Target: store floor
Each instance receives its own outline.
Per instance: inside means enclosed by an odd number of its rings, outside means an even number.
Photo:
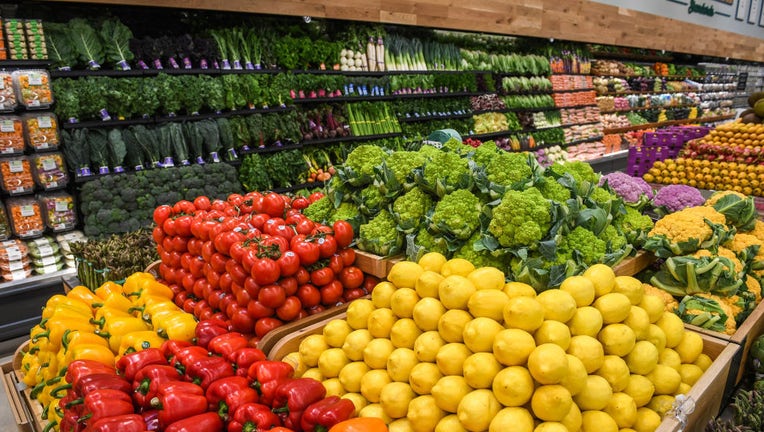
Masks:
[[[16,432],[18,427],[13,415],[8,399],[3,386],[0,386],[0,432]],[[0,343],[0,364],[4,364],[12,361],[16,349],[26,340],[26,336],[21,338],[13,339]]]

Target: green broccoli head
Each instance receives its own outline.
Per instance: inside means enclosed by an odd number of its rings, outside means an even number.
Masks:
[[[586,265],[591,265],[600,262],[606,253],[606,242],[598,237],[591,231],[585,228],[579,226],[574,229],[566,236],[565,240],[567,250],[576,251],[580,254],[581,258]]]
[[[482,166],[487,166],[492,159],[505,152],[497,147],[494,141],[487,141],[478,146],[473,155],[473,160],[478,164]]]
[[[443,151],[439,149],[434,146],[427,144],[426,145],[422,145],[418,152],[420,154],[426,159],[424,160],[429,160],[439,154],[443,152]]]
[[[571,198],[571,191],[560,183],[555,178],[546,177],[539,183],[536,186],[544,197],[547,199],[558,202],[563,203]]]
[[[383,195],[378,187],[374,185],[370,185],[360,191],[360,192],[356,197],[359,208],[362,213],[368,216],[372,216],[378,213],[381,209],[386,208],[390,201]]]
[[[464,240],[468,239],[480,224],[481,204],[479,199],[473,194],[467,190],[461,189],[446,195],[436,204],[434,212],[432,216],[432,229],[452,236],[457,239]]]
[[[387,156],[386,152],[381,147],[366,144],[357,147],[346,157],[345,165],[353,170],[359,176],[373,176],[374,172],[374,167],[381,165]]]
[[[334,209],[331,201],[328,196],[325,196],[320,199],[310,204],[307,208],[303,209],[303,214],[313,221],[322,223],[328,220],[329,216]]]
[[[385,161],[387,167],[393,174],[396,180],[401,184],[406,183],[407,177],[409,177],[415,169],[421,167],[425,161],[425,157],[421,152],[405,151],[399,151],[389,155]]]
[[[529,159],[524,153],[512,153],[502,151],[493,157],[486,166],[486,173],[489,181],[504,186],[510,186],[521,181],[530,179],[532,172],[532,168],[528,163]]]
[[[433,155],[429,161],[424,164],[423,175],[423,181],[427,188],[433,190],[437,196],[441,197],[448,193],[458,189],[471,189],[472,185],[472,174],[469,165],[468,160],[460,157],[455,153],[451,152],[440,152]]]
[[[396,228],[396,223],[390,212],[384,209],[367,223],[360,226],[358,244],[359,249],[383,256],[393,255],[400,250],[403,242],[403,236]]]
[[[614,200],[618,199],[618,196],[604,188],[598,186],[593,189],[589,197],[595,202],[600,205],[609,203]]]
[[[433,201],[431,196],[423,191],[419,187],[415,187],[396,199],[393,204],[392,214],[396,221],[400,230],[405,233],[410,233],[417,229],[421,224],[425,216],[433,206]]]
[[[566,162],[554,164],[547,169],[558,176],[562,176],[567,173],[571,175],[578,185],[582,184],[585,181],[595,185],[599,180],[599,174],[595,173],[592,167],[588,163],[580,161],[566,161]]]
[[[605,241],[607,246],[609,246],[608,251],[615,251],[622,250],[629,243],[624,235],[618,230],[616,226],[612,225],[608,225],[600,234],[599,238]]]
[[[654,223],[650,216],[642,214],[634,208],[626,206],[625,213],[618,214],[614,221],[614,223],[626,237],[629,243],[640,248],[646,239],[648,233],[653,229]]]
[[[482,235],[480,231],[476,231],[465,243],[462,247],[455,251],[452,258],[460,258],[465,259],[473,264],[476,268],[483,267],[494,267],[506,273],[508,269],[506,261],[500,257],[493,256],[488,250],[484,250],[476,251],[473,244],[480,240]]]
[[[452,137],[443,144],[442,149],[453,152],[461,156],[465,156],[472,151],[472,147],[467,145],[463,144],[463,142],[457,139]]]
[[[506,192],[500,203],[493,211],[493,216],[489,226],[489,230],[502,246],[511,248],[524,247],[536,249],[540,240],[545,236],[551,227],[551,202],[543,197],[540,191],[534,187],[521,191],[510,190]]]

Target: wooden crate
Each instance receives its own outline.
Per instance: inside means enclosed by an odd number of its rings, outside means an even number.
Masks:
[[[301,342],[310,335],[322,333],[324,328],[328,322],[334,319],[345,319],[347,316],[346,309],[332,316],[300,328],[281,338],[273,345],[271,350],[267,353],[270,360],[278,360],[283,359],[289,353],[298,351]]]
[[[289,339],[291,335],[295,334],[305,328],[318,323],[323,325],[332,319],[346,311],[349,303],[344,303],[342,305],[330,308],[318,313],[296,321],[288,323],[275,329],[268,333],[258,342],[257,347],[263,351],[267,356],[271,351],[281,340]]]
[[[44,429],[46,422],[41,418],[42,410],[39,404],[30,397],[31,390],[22,382],[21,365],[22,358],[29,342],[25,342],[16,351],[12,361],[0,365],[3,374],[2,379],[3,386],[10,405],[11,411],[19,431],[28,432],[40,432]]]
[[[656,258],[652,253],[644,250],[638,250],[635,256],[626,258],[617,265],[612,268],[617,276],[633,276],[640,272],[654,262]]]

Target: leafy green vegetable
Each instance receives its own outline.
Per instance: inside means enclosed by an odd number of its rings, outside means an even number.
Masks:
[[[651,284],[675,296],[691,295],[699,293],[710,293],[725,296],[735,295],[744,281],[735,270],[733,262],[728,258],[720,256],[705,256],[701,257],[687,256],[668,257],[660,269],[650,280]]]
[[[90,153],[89,144],[87,141],[87,129],[74,129],[72,130],[61,130],[62,142],[62,149],[68,166],[74,168],[78,175],[85,175],[89,171]]]
[[[69,33],[67,32],[67,24],[46,22],[44,29],[46,45],[50,60],[53,62],[53,66],[63,70],[69,70],[77,61],[77,56],[73,48]],[[61,97],[59,93],[56,93],[57,104]]]
[[[106,130],[97,128],[91,130],[85,129],[90,153],[90,161],[92,165],[99,168],[99,172],[104,173],[108,173],[109,161],[109,145],[108,134]]]
[[[266,191],[272,189],[272,183],[266,171],[266,166],[262,157],[258,154],[250,154],[245,156],[239,169],[239,180],[246,191]]]
[[[163,114],[172,115],[179,113],[182,107],[182,103],[183,93],[187,91],[184,87],[179,77],[163,73],[159,73],[154,82],[157,90],[157,97],[160,102]]]
[[[115,172],[119,172],[123,170],[123,165],[127,151],[126,144],[123,139],[119,129],[111,129],[108,133],[109,154],[110,166]]]
[[[189,154],[190,158],[194,160],[199,164],[204,164],[204,158],[203,143],[204,139],[199,130],[196,122],[188,122],[183,125],[183,134],[188,147]]]
[[[132,31],[117,19],[103,21],[100,31],[100,35],[105,44],[104,48],[106,56],[114,65],[117,70],[131,70],[129,63],[134,57],[129,47],[129,42],[133,37]]]
[[[306,171],[308,167],[299,150],[287,150],[274,153],[265,159],[265,170],[275,187],[285,187],[292,186],[295,181],[304,179]]]
[[[69,36],[80,59],[86,64],[88,69],[95,70],[99,70],[104,61],[103,47],[97,33],[89,24],[87,20],[80,18],[69,20],[68,26]]]

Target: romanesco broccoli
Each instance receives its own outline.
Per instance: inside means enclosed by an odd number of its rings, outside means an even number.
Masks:
[[[428,160],[443,152],[443,151],[436,147],[428,144],[426,144],[421,146],[421,147],[418,151],[421,155],[425,157],[426,160]]]
[[[507,262],[500,257],[493,256],[488,250],[475,251],[474,247],[474,243],[481,239],[481,232],[476,231],[467,241],[463,246],[455,251],[452,258],[460,258],[465,259],[473,264],[476,268],[483,267],[494,267],[505,272],[507,271]]]
[[[624,213],[619,214],[614,220],[614,223],[625,236],[629,243],[637,247],[641,247],[645,240],[648,232],[653,228],[654,224],[652,220],[649,216],[641,214],[639,211],[632,207],[627,206]]]
[[[328,196],[325,196],[320,199],[312,203],[308,207],[303,210],[303,214],[313,221],[322,223],[327,220],[329,216],[334,209],[331,201]]]
[[[497,147],[494,141],[487,141],[478,146],[473,155],[473,160],[478,164],[482,166],[487,166],[492,159],[504,152]]]
[[[370,185],[360,191],[355,197],[361,213],[370,216],[376,215],[380,210],[386,207],[389,202],[387,198],[381,193],[378,187],[374,185]]]
[[[538,243],[547,233],[551,227],[551,202],[543,197],[538,189],[531,187],[521,192],[512,190],[506,192],[500,203],[493,211],[493,216],[488,229],[497,239],[502,246],[511,248],[518,247],[527,247],[533,249],[538,248]]]
[[[456,153],[439,151],[438,153],[432,155],[431,159],[424,164],[423,175],[424,186],[434,191],[436,195],[441,197],[448,193],[458,189],[471,189],[472,183],[472,174],[467,159],[460,158]]]
[[[528,156],[522,153],[501,152],[492,158],[486,167],[486,173],[489,181],[504,186],[510,186],[521,181],[530,179],[532,173],[532,169],[528,163]]]
[[[608,225],[600,234],[599,238],[606,242],[609,246],[608,251],[619,251],[624,249],[629,243],[624,235],[618,231],[617,227],[613,225]]]
[[[606,252],[606,242],[598,237],[592,232],[580,226],[572,230],[565,238],[567,249],[578,252],[585,264],[590,265],[600,262]]]
[[[411,176],[413,171],[423,165],[425,161],[425,157],[421,152],[403,151],[399,151],[391,154],[385,161],[387,167],[393,174],[396,180],[401,184],[406,182],[408,176]]]
[[[571,191],[553,178],[546,177],[539,183],[536,186],[544,197],[544,198],[561,203],[565,202],[571,198]]]
[[[414,231],[420,226],[426,215],[433,207],[433,201],[431,196],[423,191],[419,188],[415,187],[395,200],[393,204],[392,212],[393,216],[398,224],[398,228],[405,233],[409,233]]]
[[[481,205],[480,200],[473,194],[467,190],[461,189],[446,195],[436,204],[434,212],[432,216],[432,230],[451,235],[458,239],[467,240],[478,227],[480,223]]]
[[[358,245],[359,249],[383,256],[387,256],[395,254],[401,249],[403,241],[403,236],[396,228],[396,223],[392,216],[387,210],[384,209],[367,223],[360,226],[359,232]]]
[[[356,147],[348,156],[344,164],[345,168],[349,168],[354,172],[350,176],[356,186],[367,184],[371,181],[371,178],[374,174],[374,168],[381,165],[387,156],[385,150],[378,146],[366,144]]]
[[[472,151],[473,148],[471,146],[463,144],[463,142],[455,138],[451,138],[445,142],[442,147],[445,150],[453,152],[461,156],[465,156]]]
[[[417,232],[415,237],[411,239],[412,235],[408,236],[406,251],[406,255],[409,260],[416,262],[426,253],[431,252],[437,252],[447,257],[449,256],[448,243],[441,235],[434,235],[426,229],[421,229]]]
[[[547,169],[556,175],[561,176],[567,173],[571,175],[577,184],[581,185],[585,181],[595,184],[599,181],[599,174],[595,173],[592,167],[588,163],[580,161],[568,161],[558,164],[554,164]]]
[[[365,218],[361,214],[357,206],[349,202],[343,202],[337,208],[332,210],[327,218],[327,224],[330,225],[339,220],[343,220],[349,222],[353,227],[355,233],[357,233],[361,223],[365,223]]]

